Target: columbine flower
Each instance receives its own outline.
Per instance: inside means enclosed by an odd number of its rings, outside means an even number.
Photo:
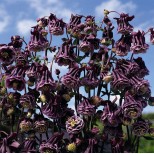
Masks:
[[[48,117],[54,119],[58,119],[64,116],[65,116],[67,107],[67,105],[62,103],[62,96],[58,95],[55,96],[50,98],[50,101],[44,105],[43,104],[42,110],[43,114],[44,114]]]
[[[13,88],[15,90],[22,91],[25,87],[25,82],[24,78],[25,70],[21,68],[14,68],[10,75],[9,74],[6,78],[6,86],[9,88]]]
[[[116,64],[116,69],[122,69],[122,70],[127,77],[130,78],[132,76],[136,75],[140,70],[139,66],[136,62],[132,62],[128,60],[123,59],[119,59]]]
[[[72,32],[72,29],[82,23],[81,22],[82,15],[75,15],[71,14],[71,18],[69,24],[67,26],[67,32],[70,33]]]
[[[126,56],[130,50],[131,42],[130,41],[130,37],[122,35],[120,39],[116,42],[115,47],[115,51],[116,49],[115,53],[119,56]]]
[[[82,86],[86,86],[90,88],[95,88],[98,86],[99,82],[99,79],[98,81],[97,75],[94,70],[88,70],[86,75],[83,79],[82,77],[81,84]]]
[[[55,15],[51,13],[49,17],[48,27],[51,34],[56,35],[63,35],[64,31],[65,24],[62,19],[57,19]]]
[[[130,87],[131,85],[128,78],[124,75],[121,69],[116,69],[112,72],[113,80],[112,82],[111,80],[111,85],[114,90],[120,90]]]
[[[88,39],[87,41],[87,37],[86,37],[80,42],[79,47],[79,48],[82,52],[89,53],[94,51],[94,46]]]
[[[40,145],[39,149],[40,153],[59,153],[61,150],[62,144],[61,144],[63,137],[64,133],[54,133],[50,139],[49,139],[45,142]]]
[[[147,93],[149,88],[149,82],[146,80],[144,80],[140,78],[136,77],[132,77],[130,80],[131,84],[132,82],[134,93],[138,95],[143,95]]]
[[[77,134],[81,132],[84,126],[84,124],[83,119],[82,119],[78,116],[73,116],[69,118],[66,122],[66,129],[69,134]]]
[[[38,51],[42,51],[49,46],[49,43],[47,39],[43,36],[39,30],[40,29],[36,26],[32,32],[31,30],[31,38],[28,45],[28,50],[38,52]]]
[[[20,99],[20,103],[23,108],[27,108],[31,109],[35,108],[36,103],[34,102],[36,101],[34,96],[31,94],[25,94],[21,96]]]
[[[117,20],[118,27],[117,31],[119,32],[117,33],[125,34],[129,33],[133,31],[133,26],[130,25],[129,22],[130,21],[134,18],[134,16],[130,16],[127,14],[121,13],[120,16],[120,18],[113,18]]]
[[[73,46],[71,46],[68,44],[63,43],[61,47],[59,48],[58,53],[57,53],[55,58],[55,62],[57,62],[59,66],[65,65],[63,66],[65,66],[69,65],[74,62],[76,57],[74,53],[73,54],[74,50],[73,52]]]
[[[0,47],[0,62],[1,62],[5,65],[9,65],[13,63],[15,57],[15,53],[13,47],[12,46],[8,46],[5,44],[1,44]]]
[[[132,35],[132,41],[131,48],[130,48],[134,54],[143,53],[147,52],[146,51],[149,47],[148,43],[147,45],[145,41],[145,35],[144,37],[145,33],[143,30],[142,32],[140,31],[137,32],[133,32]]]
[[[88,99],[84,99],[78,106],[77,108],[77,112],[82,115],[86,115],[90,116],[94,114],[96,111],[95,106],[90,103]]]
[[[147,132],[148,134],[149,128],[150,130],[150,125],[149,121],[142,120],[135,122],[132,126],[132,130],[135,135],[140,136],[144,136]]]
[[[138,64],[139,68],[139,69],[136,75],[140,78],[143,78],[145,75],[149,75],[149,71],[146,66],[144,61],[143,61],[141,57],[139,57],[133,60]]]
[[[48,69],[48,67],[47,69],[44,65],[44,70],[42,70],[41,74],[40,72],[40,77],[37,83],[37,90],[45,92],[53,90],[55,90],[56,86],[56,84],[53,80],[51,73]]]
[[[150,41],[153,45],[154,43],[154,29],[152,28],[149,29],[150,33]]]
[[[48,128],[48,125],[46,121],[44,120],[38,120],[36,121],[35,121],[34,125],[34,129],[39,133],[41,134],[47,132]]]
[[[20,36],[16,35],[17,36],[12,36],[11,38],[11,42],[7,45],[12,46],[15,48],[21,48],[22,46],[23,41]]]
[[[89,139],[88,140],[88,146],[85,151],[84,153],[94,153],[95,151],[96,146],[97,147],[98,142],[95,138],[91,138]]]
[[[32,121],[28,119],[25,119],[20,122],[20,127],[19,125],[21,132],[26,132],[30,131],[33,127]]]
[[[138,118],[142,113],[143,107],[141,103],[142,102],[137,101],[133,98],[134,97],[129,94],[126,94],[123,105],[122,104],[122,108],[124,116],[129,118],[134,119]]]
[[[16,153],[17,152],[20,145],[15,139],[17,137],[17,133],[10,133],[12,134],[8,135],[2,139],[2,142],[0,146],[0,153]]]
[[[16,60],[16,65],[19,66],[25,66],[28,60],[28,58],[26,54],[24,52],[18,51],[17,53],[16,51],[15,62]]]
[[[80,81],[79,77],[80,77],[81,68],[75,67],[74,68],[70,68],[69,72],[61,78],[61,82],[68,88],[70,89],[75,88],[75,89],[79,87],[80,85]]]

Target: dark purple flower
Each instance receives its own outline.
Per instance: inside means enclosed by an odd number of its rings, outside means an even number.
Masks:
[[[133,87],[132,87],[134,94],[141,95],[143,95],[150,92],[148,90],[149,88],[149,82],[146,80],[136,77],[132,77],[130,80],[131,84],[132,82]]]
[[[51,153],[59,153],[61,151],[62,143],[61,145],[64,133],[54,133],[50,139],[49,139],[45,142],[40,145],[39,149],[40,153],[48,153],[46,152]]]
[[[72,52],[74,52],[73,49],[75,47],[68,45],[70,44],[64,44],[64,42],[60,48],[59,47],[58,53],[57,53],[55,58],[55,62],[57,62],[59,66],[65,65],[63,66],[65,66],[69,65],[74,62],[76,57],[74,53]]]
[[[40,119],[36,121],[35,121],[34,125],[34,129],[37,130],[35,131],[41,134],[47,132],[48,128],[48,125],[47,121],[43,120],[44,119]]]
[[[150,41],[153,45],[154,43],[154,29],[152,28],[149,29],[150,33]]]
[[[27,138],[27,140],[26,138],[22,144],[22,152],[27,153],[36,153],[37,152],[36,148],[37,144],[36,140],[33,138]]]
[[[24,52],[18,51],[17,53],[16,51],[15,59],[16,65],[19,66],[25,66],[27,64],[28,58],[26,54]]]
[[[22,46],[23,41],[20,36],[16,35],[17,36],[12,36],[11,38],[11,42],[7,45],[12,46],[15,48],[21,48]]]
[[[20,145],[15,139],[17,137],[17,133],[13,132],[15,133],[12,133],[8,135],[2,139],[2,142],[0,146],[0,153],[13,153],[17,152],[18,149]]]
[[[123,59],[119,59],[116,64],[116,69],[122,69],[122,70],[126,76],[130,78],[132,76],[136,75],[140,70],[140,68],[136,62],[134,62],[127,60]]]
[[[130,50],[131,43],[130,42],[130,37],[122,35],[120,39],[115,43],[115,53],[119,56],[126,56]]]
[[[119,32],[117,33],[125,34],[129,33],[133,31],[133,26],[129,24],[129,20],[130,21],[134,18],[134,14],[133,16],[129,16],[128,14],[121,13],[120,16],[120,18],[113,18],[117,20],[118,27],[117,31]]]
[[[85,151],[84,153],[94,153],[95,151],[96,146],[97,148],[98,142],[95,138],[91,138],[89,139],[88,140],[88,146]]]
[[[20,131],[23,132],[27,132],[33,129],[33,124],[31,119],[25,119],[27,118],[23,119],[20,123],[19,128],[20,126]]]
[[[25,79],[24,81],[25,70],[22,68],[14,68],[11,73],[11,74],[6,77],[6,86],[9,88],[13,88],[15,90],[22,91],[25,87]]]
[[[20,99],[20,105],[24,108],[32,109],[35,108],[36,102],[35,97],[31,94],[25,94],[21,96]]]
[[[44,16],[43,18],[38,18],[37,21],[37,25],[42,28],[42,27],[46,27],[48,24],[48,18],[47,20]]]
[[[75,15],[71,14],[71,18],[69,24],[67,26],[67,32],[70,33],[72,32],[72,29],[80,24],[81,24],[81,18],[84,16],[80,15]]]
[[[64,31],[65,24],[62,19],[57,19],[55,15],[51,13],[49,17],[48,28],[49,28],[49,32],[54,35],[63,35]]]
[[[149,128],[150,130],[150,125],[149,121],[141,120],[140,120],[136,122],[132,125],[132,130],[135,135],[140,136],[144,136],[147,132],[148,134]]]
[[[131,48],[130,48],[134,54],[145,53],[146,51],[149,47],[148,43],[147,45],[145,41],[145,35],[144,37],[145,33],[143,30],[141,33],[140,29],[138,32],[133,32],[132,35],[132,41]]]
[[[114,104],[110,105],[107,103],[104,107],[103,112],[101,116],[101,120],[104,124],[106,126],[115,126],[113,127],[119,126],[117,125],[121,122],[120,121],[118,117],[119,116],[121,112],[120,108],[118,108],[114,105],[112,105]]]
[[[42,110],[43,114],[45,114],[48,118],[57,119],[61,118],[61,117],[65,116],[67,109],[67,105],[63,102],[62,101],[62,96],[58,95],[51,97],[50,95],[50,99],[49,102],[47,102],[44,106],[43,104]]]
[[[4,65],[8,65],[12,64],[15,58],[15,54],[14,49],[12,46],[8,46],[5,44],[1,44],[0,47],[0,63],[1,61]]]
[[[115,69],[112,73],[113,81],[111,81],[111,87],[115,90],[122,90],[131,86],[131,85],[128,78],[124,75],[122,70],[120,69]]]
[[[74,68],[70,68],[68,73],[61,78],[61,82],[68,88],[70,89],[74,88],[75,89],[79,87],[80,85],[80,80],[79,76],[80,78],[81,68],[75,67]]]
[[[148,103],[150,106],[154,106],[154,97],[150,97]]]
[[[142,113],[143,107],[141,102],[140,101],[136,101],[132,95],[128,94],[126,94],[123,105],[122,104],[122,108],[124,116],[125,117],[129,117],[127,118],[135,119],[139,117]]]
[[[82,86],[86,86],[90,88],[96,88],[97,87],[99,83],[99,79],[98,79],[96,74],[94,70],[88,70],[86,75],[83,79],[82,77],[81,84]]]
[[[91,42],[91,41],[88,40],[86,36],[80,43],[79,46],[79,48],[82,52],[89,53],[94,51],[94,46]]]
[[[82,119],[78,116],[73,116],[69,118],[66,122],[66,129],[69,134],[77,134],[81,132],[84,126],[84,122],[83,119]]]
[[[84,99],[78,106],[77,108],[77,112],[82,115],[85,115],[90,116],[95,114],[96,110],[95,106],[91,104],[89,100],[88,99]]]
[[[141,78],[142,78],[146,75],[149,75],[149,71],[146,66],[144,61],[143,61],[141,57],[139,57],[133,60],[138,64],[139,68],[138,73],[137,71],[137,76]]]
[[[49,42],[48,41],[41,33],[38,27],[36,26],[32,32],[31,30],[31,36],[28,46],[28,50],[36,52],[41,51],[42,51],[49,46]]]
[[[53,79],[51,75],[51,72],[49,70],[45,69],[41,72],[40,76],[41,75],[37,83],[37,90],[45,92],[55,90],[56,86],[57,86]]]

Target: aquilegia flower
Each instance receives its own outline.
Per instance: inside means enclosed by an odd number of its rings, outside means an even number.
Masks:
[[[57,17],[53,14],[51,13],[49,17],[48,28],[49,28],[49,32],[54,35],[63,35],[64,31],[65,24],[62,19],[57,19]]]
[[[133,129],[133,133],[138,136],[144,136],[147,132],[148,134],[149,128],[150,130],[150,125],[149,121],[142,120],[138,120],[138,121],[134,123],[132,129]]]
[[[133,26],[129,24],[129,20],[130,21],[134,18],[134,14],[133,16],[129,16],[128,14],[121,13],[120,16],[120,18],[113,18],[117,20],[118,27],[117,31],[119,32],[117,33],[125,34],[129,33],[133,31]]]
[[[84,126],[84,123],[83,118],[82,120],[79,116],[75,116],[75,115],[71,117],[66,121],[66,129],[69,134],[77,134],[81,132]]]
[[[41,153],[59,153],[61,151],[62,143],[61,145],[64,133],[59,133],[57,132],[53,134],[50,139],[49,139],[45,142],[44,142],[40,145],[39,150]]]
[[[84,99],[78,106],[77,108],[77,112],[82,115],[86,115],[90,116],[94,114],[96,110],[94,105],[92,105],[88,99]]]
[[[122,104],[122,109],[124,117],[129,117],[127,118],[135,119],[139,117],[142,113],[143,107],[141,102],[140,101],[136,101],[132,95],[128,94],[126,94],[123,105]]]
[[[130,48],[134,54],[145,53],[146,51],[149,47],[148,43],[147,45],[145,41],[145,35],[144,37],[145,33],[143,30],[141,33],[140,29],[138,32],[133,32],[132,35],[132,41],[131,48]]]
[[[28,50],[36,52],[41,51],[42,51],[49,46],[49,43],[47,39],[41,34],[40,29],[36,26],[37,27],[32,27],[34,28],[33,31],[31,29],[31,36],[28,46]]]
[[[15,90],[22,91],[25,87],[25,79],[24,81],[25,70],[22,68],[17,68],[19,67],[15,68],[14,68],[11,73],[11,74],[6,77],[6,86],[9,88],[13,88]]]
[[[14,49],[12,46],[8,46],[5,44],[1,44],[0,47],[0,63],[1,61],[4,65],[8,65],[12,64],[15,58],[15,54]]]

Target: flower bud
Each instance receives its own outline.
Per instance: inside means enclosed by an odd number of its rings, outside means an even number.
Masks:
[[[101,97],[97,96],[92,96],[90,100],[91,104],[92,104],[98,107],[99,106],[100,106],[102,99]]]
[[[108,10],[104,9],[104,15],[108,15],[110,12]]]
[[[150,97],[148,103],[150,106],[154,106],[154,97]]]
[[[106,75],[103,79],[103,80],[106,84],[110,82],[110,80],[111,82],[113,78],[111,74]]]
[[[40,99],[44,104],[46,101],[46,96],[42,94],[40,97]]]
[[[62,97],[68,102],[69,102],[71,98],[69,94],[63,94]]]
[[[71,152],[75,152],[76,150],[76,144],[75,143],[71,143],[67,146],[67,150]]]

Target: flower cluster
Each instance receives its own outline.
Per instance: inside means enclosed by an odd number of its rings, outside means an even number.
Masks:
[[[150,83],[144,78],[149,72],[142,57],[134,57],[134,54],[138,54],[145,53],[149,47],[145,40],[145,36],[149,31],[151,44],[154,44],[154,31],[152,27],[146,32],[142,31],[134,32],[133,27],[130,23],[135,17],[124,13],[118,13],[119,17],[114,18],[117,22],[117,31],[120,36],[116,41],[114,37],[114,27],[111,20],[107,15],[117,11],[112,11],[104,10],[104,17],[100,24],[95,21],[95,17],[90,15],[86,16],[72,14],[68,24],[54,14],[37,19],[36,25],[33,26],[30,32],[30,39],[28,43],[20,36],[16,35],[11,37],[10,43],[6,44],[0,44],[0,128],[0,152],[4,153],[13,152],[38,152],[42,153],[47,152],[56,152],[54,153],[67,152],[91,153],[98,152],[137,152],[139,139],[148,135],[154,135],[154,130],[150,122],[142,117],[143,110],[148,104],[154,107],[154,97],[151,96]],[[61,45],[55,46],[52,39],[59,35],[63,36]],[[68,71],[62,71],[64,67]],[[110,97],[114,97],[114,100]]]

